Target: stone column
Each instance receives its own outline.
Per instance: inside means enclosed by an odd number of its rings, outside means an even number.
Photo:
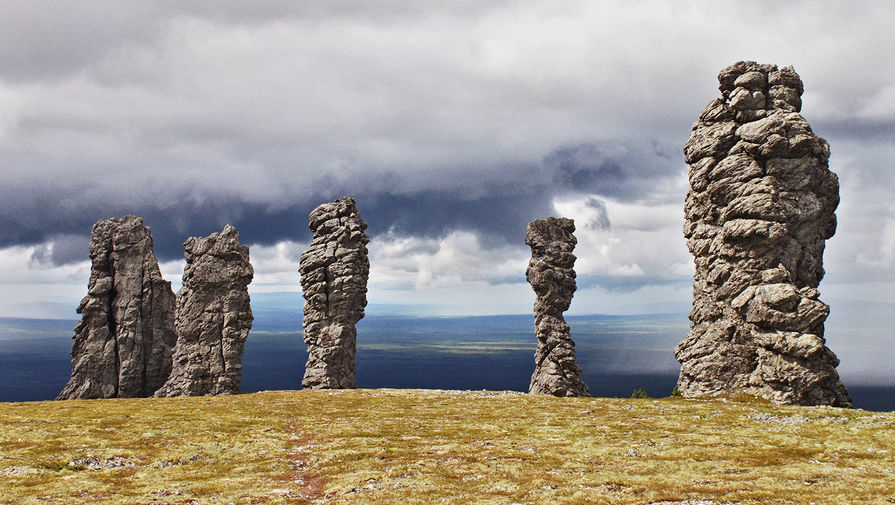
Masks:
[[[838,359],[825,345],[823,324],[830,308],[819,300],[818,285],[823,276],[822,258],[826,239],[833,236],[836,226],[835,210],[839,202],[837,176],[828,169],[829,144],[814,134],[800,113],[803,84],[793,68],[739,61],[719,73],[721,97],[710,102],[701,114],[683,151],[689,168],[690,188],[686,198],[684,234],[695,262],[691,331],[674,351],[682,366],[678,386],[685,397],[743,392],[787,404],[851,406],[851,401],[836,371]]]
[[[250,263],[248,247],[239,243],[239,234],[235,227],[228,225],[219,233],[214,233],[205,238],[191,237],[184,242],[186,263],[183,276],[183,285],[177,296],[175,327],[178,339],[173,358],[173,368],[170,378],[154,396],[160,397],[235,394],[240,392],[243,350],[253,319],[247,287],[253,279],[253,269]]]
[[[574,235],[575,227],[571,219],[550,217],[544,220],[533,220],[528,226],[525,242],[531,247],[532,255],[525,276],[537,295],[534,307],[535,326],[538,344],[535,356],[535,370],[532,376],[529,392],[565,397],[574,396],[590,396],[575,357],[575,344],[570,335],[570,329],[562,315],[569,307],[576,288],[576,275],[573,267],[576,258],[572,253],[577,241]]]
[[[176,339],[173,327],[175,298],[170,283],[163,279],[153,249],[153,242],[150,230],[138,216],[99,220],[92,229],[90,248],[91,270],[87,294],[76,311],[83,316],[76,326],[72,351],[72,376],[57,399],[74,399],[151,396],[164,382],[170,373],[172,350]]]
[[[347,196],[332,202],[321,205],[310,213],[309,226],[313,234],[313,241],[301,257],[299,271],[301,275],[302,294],[305,299],[303,325],[305,342],[308,347],[308,358],[302,383],[303,388],[332,389],[356,387],[355,371],[356,323],[364,317],[369,267],[366,244],[370,241],[365,232],[367,225],[360,217],[354,200]]]

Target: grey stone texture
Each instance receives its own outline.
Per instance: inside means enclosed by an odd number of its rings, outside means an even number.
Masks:
[[[186,264],[183,276],[183,285],[177,296],[175,323],[177,342],[173,356],[173,369],[167,382],[154,394],[158,397],[239,394],[242,369],[242,356],[245,342],[252,326],[253,318],[247,286],[251,283],[254,273],[250,263],[248,247],[239,243],[239,234],[235,227],[228,225],[219,233],[214,233],[205,238],[191,237],[184,243]]]
[[[719,73],[721,98],[709,102],[694,125],[683,152],[689,168],[690,188],[686,197],[684,235],[695,262],[691,331],[674,351],[681,365],[678,387],[684,396],[745,393],[785,404],[851,406],[851,400],[836,371],[839,360],[825,344],[824,323],[830,308],[819,299],[818,285],[823,276],[822,258],[826,239],[832,237],[836,228],[835,210],[839,202],[838,177],[828,169],[829,144],[814,134],[800,112],[803,83],[793,68],[739,61]]]
[[[163,279],[153,249],[153,242],[150,230],[138,216],[99,220],[92,228],[89,252],[92,263],[87,293],[76,310],[83,316],[76,326],[72,351],[72,376],[56,399],[77,399],[151,396],[166,380],[171,370],[172,349],[176,340],[173,327],[175,299],[170,283]]]
[[[525,276],[537,295],[534,307],[535,328],[538,344],[535,355],[535,370],[531,379],[529,392],[563,397],[580,396],[590,396],[588,388],[582,378],[582,372],[575,359],[575,344],[570,335],[570,328],[562,315],[569,307],[577,286],[574,265],[576,258],[572,252],[578,240],[574,237],[575,225],[571,219],[550,217],[546,219],[533,221],[528,225],[525,241],[531,248],[532,255]]]
[[[356,337],[356,323],[364,317],[364,309],[367,303],[366,296],[370,265],[366,245],[370,240],[365,232],[367,225],[360,217],[354,200],[346,196],[333,202],[320,205],[309,214],[309,227],[313,233],[313,241],[301,257],[299,269],[303,296],[305,300],[303,321],[304,339],[308,349],[308,358],[302,383],[303,388],[336,389],[356,387],[355,369]]]

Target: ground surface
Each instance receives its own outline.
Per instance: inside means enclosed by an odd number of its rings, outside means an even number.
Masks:
[[[274,504],[278,503],[483,504],[587,503],[638,504],[666,501],[706,504],[716,503],[895,503],[895,414],[826,408],[782,407],[764,403],[670,399],[564,399],[508,393],[401,390],[352,390],[348,391],[287,391],[217,397],[18,403],[0,403],[0,504],[75,503],[142,504]]]

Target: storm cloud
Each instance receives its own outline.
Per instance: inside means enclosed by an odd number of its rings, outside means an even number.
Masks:
[[[0,27],[0,249],[9,265],[26,257],[35,268],[51,268],[86,260],[86,239],[95,220],[127,214],[139,214],[151,228],[161,260],[180,259],[183,239],[237,225],[245,242],[268,251],[273,266],[278,245],[308,242],[307,215],[314,206],[346,194],[354,196],[385,261],[395,285],[449,278],[473,257],[485,262],[472,270],[492,284],[519,280],[509,267],[489,268],[491,264],[516,265],[526,254],[522,238],[529,220],[562,213],[579,220],[581,284],[613,290],[687,284],[689,261],[679,229],[686,181],[681,149],[701,108],[718,94],[715,76],[725,66],[742,58],[794,66],[806,82],[803,115],[832,146],[831,168],[842,178],[839,235],[831,241],[826,263],[833,281],[846,286],[849,279],[888,279],[895,270],[891,246],[895,231],[895,209],[888,203],[895,185],[889,166],[895,150],[895,67],[890,6],[865,4],[817,5],[811,2],[561,2],[375,2],[270,0],[255,2],[4,2]]]
[[[218,175],[229,180],[210,180],[208,185],[178,186],[177,170],[167,171],[154,178],[149,174],[106,171],[90,184],[71,181],[57,182],[50,173],[40,182],[25,184],[3,181],[0,185],[9,197],[0,202],[0,247],[58,242],[46,257],[55,262],[81,260],[66,243],[71,235],[86,237],[95,220],[129,214],[140,215],[152,229],[158,256],[164,260],[182,256],[182,243],[187,236],[208,234],[230,223],[240,228],[243,240],[263,245],[285,240],[308,240],[307,215],[315,206],[348,193],[356,198],[373,235],[387,232],[436,238],[457,230],[479,231],[487,244],[519,242],[528,221],[552,213],[554,197],[578,193],[595,194],[627,200],[654,196],[658,188],[680,172],[680,164],[648,149],[643,151],[632,145],[590,143],[560,148],[544,158],[507,167],[434,168],[428,183],[410,183],[391,171],[360,174],[353,181],[324,173],[304,179],[305,188],[266,194],[252,187],[279,185],[270,175],[230,173]],[[439,177],[438,173],[469,172],[469,177]]]

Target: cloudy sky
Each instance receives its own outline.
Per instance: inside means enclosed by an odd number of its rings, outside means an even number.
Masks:
[[[885,2],[696,2],[374,1],[25,2],[2,0],[0,12],[0,315],[72,317],[88,278],[87,244],[92,223],[101,218],[137,213],[151,227],[166,278],[179,285],[183,239],[237,225],[257,270],[252,293],[299,290],[298,257],[310,240],[306,214],[318,204],[346,194],[355,197],[371,233],[370,311],[409,310],[429,314],[526,313],[534,297],[523,276],[529,252],[523,241],[527,221],[559,214],[577,219],[579,288],[572,313],[687,312],[693,268],[681,232],[687,171],[680,151],[701,108],[717,95],[717,71],[740,59],[794,66],[805,82],[803,115],[832,146],[831,168],[840,175],[839,232],[828,244],[823,299],[863,304],[871,300],[887,312],[895,305],[895,178],[890,164],[895,154],[895,8]]]

